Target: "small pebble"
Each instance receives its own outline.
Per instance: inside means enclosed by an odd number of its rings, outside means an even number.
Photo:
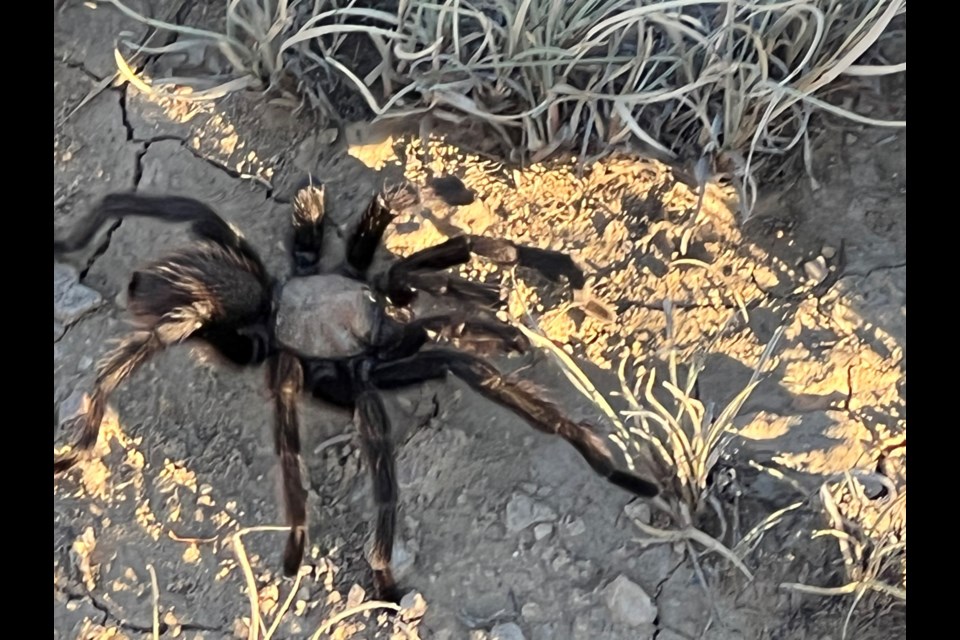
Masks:
[[[826,263],[826,259],[822,255],[803,264],[805,273],[815,286],[824,281],[827,276],[829,271]]]
[[[66,326],[71,325],[87,313],[100,306],[103,301],[102,296],[96,291],[79,283],[79,273],[74,267],[64,264],[54,263],[54,319]]]
[[[534,524],[555,521],[558,515],[552,508],[525,495],[516,492],[511,498],[506,507],[505,520],[506,527],[509,532],[514,533],[521,531]]]
[[[511,622],[495,625],[490,632],[490,640],[525,640],[525,636],[523,635],[522,631],[518,625]]]
[[[625,505],[623,511],[631,520],[635,520],[646,524],[650,524],[652,520],[652,515],[650,507],[648,503],[638,500]]]
[[[399,604],[401,608],[400,615],[403,620],[410,621],[422,618],[426,611],[427,605],[423,597],[419,592],[411,591],[403,596]]]
[[[534,528],[534,538],[538,541],[542,540],[550,536],[553,531],[553,525],[548,523],[539,523]]]
[[[521,608],[521,614],[524,619],[529,622],[538,622],[543,620],[543,610],[536,602],[530,602],[524,604]]]
[[[638,626],[646,624],[651,624],[656,620],[658,613],[657,608],[650,597],[641,587],[621,574],[603,590],[603,599],[614,619],[630,626]]]
[[[354,607],[362,603],[365,597],[365,591],[359,584],[353,584],[350,589],[347,596],[347,607]]]
[[[573,537],[581,535],[586,532],[586,526],[582,519],[576,518],[564,526],[564,531],[566,535]]]

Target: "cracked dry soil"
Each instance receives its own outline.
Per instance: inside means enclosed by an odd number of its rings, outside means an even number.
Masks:
[[[137,30],[104,5],[66,1],[55,34],[54,228],[62,234],[106,192],[131,188],[193,196],[212,204],[251,240],[275,275],[288,272],[284,245],[290,185],[309,170],[328,184],[329,214],[347,234],[382,172],[402,172],[422,189],[422,207],[396,220],[387,242],[393,252],[406,253],[464,230],[570,251],[587,269],[592,302],[617,317],[613,322],[523,270],[510,279],[512,317],[530,313],[545,334],[574,354],[602,392],[615,391],[621,361],[628,375],[662,362],[666,327],[663,299],[673,301],[675,342],[682,359],[714,338],[700,382],[701,396],[722,406],[743,387],[766,342],[781,323],[786,328],[772,368],[740,414],[735,452],[723,463],[740,494],[723,507],[738,514],[740,533],[846,470],[870,471],[905,491],[905,133],[850,129],[821,136],[814,149],[817,191],[805,179],[768,197],[746,225],[736,220],[724,191],[712,188],[696,213],[696,194],[663,165],[622,154],[583,169],[562,160],[521,170],[503,167],[442,139],[374,135],[347,154],[324,142],[330,135],[310,120],[264,106],[256,97],[233,95],[213,105],[147,97],[131,87],[107,88],[69,115],[113,68],[111,51],[98,45],[120,30]],[[643,545],[635,520],[649,519],[649,511],[594,475],[567,444],[531,430],[512,415],[451,380],[388,396],[397,445],[401,499],[396,562],[403,585],[423,597],[392,618],[378,611],[353,615],[332,626],[324,637],[610,639],[838,638],[850,600],[784,592],[781,581],[834,587],[847,581],[836,543],[810,534],[825,525],[822,513],[807,503],[768,532],[745,558],[756,578],[749,584],[720,558],[702,557],[709,598],[688,558],[672,545]],[[243,573],[228,535],[241,528],[281,523],[264,371],[227,368],[196,348],[171,349],[142,368],[113,398],[94,461],[56,481],[54,492],[54,638],[150,638],[153,612],[150,568],[156,573],[162,638],[247,638],[250,613]],[[265,629],[283,612],[273,638],[309,638],[332,616],[367,599],[368,569],[363,555],[370,524],[369,489],[347,414],[304,402],[301,407],[311,520],[308,571],[296,586],[278,575],[282,533],[253,531],[244,537]],[[55,444],[69,440],[58,424],[80,409],[107,341],[125,332],[122,290],[133,267],[187,241],[184,229],[131,219],[109,229],[74,267],[55,265],[54,376]],[[550,357],[497,359],[504,371],[517,371],[546,388],[571,414],[613,431],[597,409],[576,393]],[[868,597],[853,617],[854,638],[902,638],[905,612]],[[455,174],[478,196],[475,203],[451,208],[432,196],[430,177]],[[841,503],[846,517],[866,519],[890,500],[883,490],[866,492],[867,504]],[[902,107],[902,87],[864,103],[878,112]],[[463,270],[473,278],[503,280],[504,274],[476,260]],[[787,480],[757,470],[756,464],[779,470]]]

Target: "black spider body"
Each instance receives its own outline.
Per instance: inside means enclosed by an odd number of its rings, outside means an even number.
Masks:
[[[377,333],[383,322],[382,302],[378,301],[370,287],[364,282],[335,274],[326,274],[293,279],[282,287],[276,314],[276,338],[282,346],[310,358],[330,359],[345,358],[362,355],[374,344]]]
[[[306,494],[301,477],[298,402],[302,394],[354,411],[361,449],[372,476],[377,513],[371,562],[377,596],[396,599],[398,595],[390,568],[396,516],[397,489],[389,422],[380,391],[408,387],[453,374],[482,395],[514,411],[536,429],[565,438],[595,471],[614,484],[641,496],[652,497],[659,491],[653,483],[617,468],[605,442],[588,425],[573,422],[528,383],[503,377],[493,365],[474,354],[479,350],[524,351],[529,345],[517,329],[480,310],[498,301],[500,291],[458,278],[447,271],[477,254],[502,264],[533,268],[554,280],[565,278],[576,288],[583,285],[583,275],[567,255],[480,236],[460,236],[392,262],[385,270],[370,274],[374,256],[401,192],[382,192],[373,200],[347,244],[344,262],[326,271],[319,269],[324,228],[324,188],[308,184],[298,191],[293,201],[292,280],[279,283],[268,273],[253,247],[230,225],[205,204],[189,198],[128,193],[107,195],[70,239],[54,242],[55,256],[85,246],[107,220],[137,215],[190,224],[196,243],[136,270],[128,286],[128,308],[137,326],[99,364],[88,411],[74,420],[79,436],[69,453],[54,458],[55,475],[71,468],[94,448],[109,395],[142,364],[161,350],[188,340],[203,341],[237,366],[267,365],[267,383],[273,395],[275,448],[280,460],[286,516],[291,528],[284,554],[284,571],[295,574],[302,560],[306,537]],[[406,310],[420,292],[454,300],[459,311],[401,321],[387,312],[388,306]]]

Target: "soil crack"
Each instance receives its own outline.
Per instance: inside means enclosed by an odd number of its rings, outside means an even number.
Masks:
[[[95,597],[92,592],[78,593],[69,589],[60,590],[66,596],[68,601],[85,600],[89,601],[92,606],[103,614],[103,617],[99,623],[100,626],[106,626],[108,622],[111,622],[121,629],[126,629],[143,633],[151,633],[153,629],[149,626],[140,625],[129,621],[113,612],[108,605],[102,602]],[[167,623],[161,620],[159,624],[159,632],[162,636],[170,628]],[[212,628],[200,628],[200,630],[220,630]],[[185,624],[180,628],[186,628]]]
[[[126,85],[118,90],[119,98],[119,104],[121,112],[121,120],[126,132],[126,139],[129,143],[135,140],[134,132],[134,128],[129,119],[127,104],[127,88]]]
[[[90,79],[98,83],[103,81],[105,79],[99,76],[90,70],[83,62],[71,60],[67,58],[59,58],[55,57],[54,62],[57,63],[62,64],[68,68],[78,70]]]
[[[888,265],[879,265],[869,269],[864,273],[851,272],[845,275],[849,277],[859,277],[863,279],[867,278],[877,272],[894,270],[899,269],[906,268],[906,261],[900,262]]]

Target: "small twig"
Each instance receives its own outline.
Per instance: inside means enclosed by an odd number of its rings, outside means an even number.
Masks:
[[[159,588],[156,573],[153,565],[148,563],[146,567],[150,575],[151,580],[152,602],[153,609],[152,614],[152,631],[154,640],[159,640],[160,634],[159,605]]]
[[[175,541],[184,543],[197,544],[208,544],[216,542],[220,538],[216,536],[200,538],[196,537],[185,537],[177,534],[171,530],[167,530],[168,537]]]
[[[317,640],[335,624],[355,614],[374,609],[390,609],[394,611],[401,611],[400,605],[385,601],[369,601],[347,609],[333,616],[323,623],[311,637],[310,640]]]
[[[714,551],[728,560],[741,571],[748,580],[753,580],[753,575],[740,558],[724,545],[714,538],[694,527],[690,526],[675,530],[666,530],[651,526],[639,521],[634,521],[635,525],[654,539],[636,541],[643,543],[653,542],[666,543],[681,541],[693,541],[698,543],[709,551]]]
[[[351,441],[354,437],[352,433],[346,433],[340,435],[334,436],[327,439],[320,443],[314,450],[314,454],[318,454],[328,448]]]
[[[754,547],[751,543],[755,538],[758,544],[764,533],[780,523],[786,514],[803,506],[804,502],[800,501],[776,511],[770,514],[754,527],[734,546],[733,551],[743,557]]]
[[[906,590],[873,580],[852,582],[838,587],[820,587],[798,583],[780,583],[780,588],[809,594],[825,596],[840,596],[856,593],[858,589],[864,588],[876,591],[900,600],[906,600]]]
[[[304,572],[301,569],[297,574],[293,585],[286,599],[276,615],[272,624],[264,636],[264,640],[269,640],[277,630],[281,622],[283,617],[291,605],[299,589]]]
[[[244,576],[248,592],[248,600],[251,610],[251,617],[247,640],[259,640],[261,632],[267,634],[259,614],[259,593],[253,573],[244,547],[242,543],[242,536],[253,532],[266,532],[289,531],[289,527],[284,527],[272,525],[266,525],[240,529],[231,536],[232,545]]]

